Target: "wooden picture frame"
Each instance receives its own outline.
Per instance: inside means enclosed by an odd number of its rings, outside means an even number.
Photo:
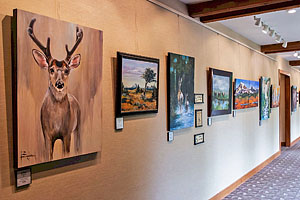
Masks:
[[[232,106],[232,79],[233,73],[231,72],[216,69],[210,68],[209,67],[208,76],[208,117],[216,116],[221,115],[231,114]]]
[[[158,113],[159,77],[159,59],[124,53],[122,52],[117,52],[117,70],[118,78],[117,76],[116,113],[117,117],[128,115],[132,115],[150,113]]]
[[[204,102],[204,94],[194,94],[194,104],[203,104]]]
[[[196,128],[201,127],[203,126],[202,109],[198,109],[196,110],[195,111],[195,126]]]

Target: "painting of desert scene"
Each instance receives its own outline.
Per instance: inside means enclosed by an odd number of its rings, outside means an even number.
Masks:
[[[153,112],[158,110],[158,66],[159,66],[158,62],[153,62],[128,58],[126,56],[122,58],[122,71],[121,94],[121,113],[124,114],[134,113]]]
[[[66,22],[19,10],[15,10],[13,19],[14,41],[17,47],[14,51],[16,58],[17,90],[15,98],[17,102],[17,138],[18,142],[16,147],[17,155],[16,161],[19,168],[70,157],[101,151],[102,103],[102,31],[97,30]]]

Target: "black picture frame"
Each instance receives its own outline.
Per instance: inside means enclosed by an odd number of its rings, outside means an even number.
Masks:
[[[198,133],[200,134],[195,134],[194,137],[194,145],[198,145],[204,143],[205,142],[204,133]],[[201,137],[202,135],[202,140],[198,141],[198,138]]]
[[[203,127],[203,122],[202,113],[202,109],[196,109],[195,112],[195,126],[196,128],[201,127]],[[198,124],[198,121],[199,117],[200,117],[201,123],[202,124]],[[200,116],[199,116],[198,115],[200,112]]]
[[[296,112],[297,110],[297,86],[293,85],[291,87],[291,112]]]
[[[167,114],[168,112],[167,119],[167,131],[174,131],[187,128],[194,127],[194,78],[195,62],[195,58],[190,56],[184,55],[168,52],[167,61]],[[179,82],[183,82],[182,83],[181,87],[183,91],[180,93],[186,93],[182,96],[189,101],[188,107],[188,111],[186,110],[185,114],[188,112],[188,119],[189,123],[185,123],[185,125],[178,123],[173,123],[176,121],[175,118],[179,121],[178,119],[185,115],[183,113],[176,113],[176,107],[179,105],[177,99],[180,86],[179,87]],[[176,66],[174,63],[175,58],[180,65]],[[187,93],[189,98],[185,98]],[[183,100],[180,105],[183,105]],[[180,79],[181,76],[181,81],[179,81]]]
[[[194,94],[194,104],[203,104],[204,102],[204,94]]]
[[[19,189],[27,187],[32,184],[32,168],[30,167],[22,167],[24,168],[15,169],[15,186],[18,190]],[[26,184],[24,184],[19,186],[18,183],[18,174],[27,173],[29,172],[30,174],[30,182]]]
[[[233,73],[231,72],[220,70],[212,68],[209,68],[208,73],[208,92],[207,96],[208,100],[208,117],[210,117],[222,115],[231,114],[232,108],[232,84],[233,86],[232,79]],[[229,78],[227,83],[229,87],[227,93],[228,91],[228,108],[224,110],[215,110],[213,107],[213,101],[214,95],[218,95],[217,94],[213,94],[213,83],[214,75],[217,75],[223,77],[227,77]]]
[[[132,115],[150,113],[157,113],[158,111],[159,99],[159,59],[155,58],[153,58],[137,55],[120,52],[117,52],[117,74],[116,103],[116,117],[119,117],[128,115]],[[123,73],[122,75],[123,69],[123,59],[125,59],[135,61],[141,61],[147,63],[156,64],[156,75],[155,73],[156,78],[155,83],[156,81],[156,90],[154,86],[150,89],[153,91],[154,99],[156,100],[156,104],[155,109],[141,110],[124,111],[122,107],[122,99],[124,103],[124,101],[125,97],[123,100],[122,95],[124,86],[124,84],[122,88],[123,77]],[[133,99],[129,99],[130,103]],[[144,89],[140,88],[141,92]],[[143,97],[146,98],[148,97]]]

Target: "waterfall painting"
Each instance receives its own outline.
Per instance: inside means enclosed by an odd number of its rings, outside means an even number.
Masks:
[[[271,83],[271,79],[266,77],[261,77],[260,82],[260,120],[265,120],[269,118],[270,116],[270,97]]]
[[[172,131],[195,126],[194,125],[194,67],[195,59],[192,57],[171,53],[169,53],[168,56],[168,130]]]

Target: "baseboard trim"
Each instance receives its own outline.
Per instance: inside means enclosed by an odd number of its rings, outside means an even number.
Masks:
[[[294,140],[291,144],[291,146],[295,145],[300,139],[300,137],[298,137],[298,138]]]
[[[223,190],[211,198],[210,200],[218,200],[222,199],[228,195],[233,191],[239,186],[250,178],[255,174],[265,167],[267,165],[270,163],[279,156],[281,152],[279,151],[278,151],[266,160],[260,164],[252,170],[245,175],[243,176],[239,179]]]

